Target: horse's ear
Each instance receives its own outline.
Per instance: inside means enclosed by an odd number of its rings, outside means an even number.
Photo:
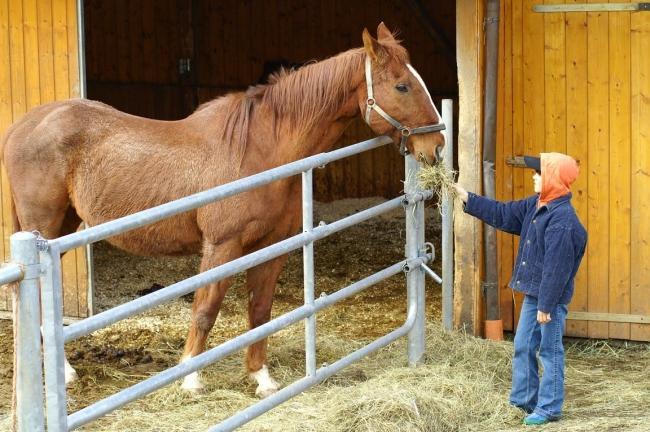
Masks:
[[[380,47],[378,41],[372,37],[366,28],[364,28],[362,35],[364,46],[366,53],[374,62],[378,62]]]
[[[379,41],[384,42],[396,42],[392,33],[384,23],[383,21],[378,25],[377,32],[377,36]]]

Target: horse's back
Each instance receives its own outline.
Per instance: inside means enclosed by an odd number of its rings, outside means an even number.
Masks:
[[[2,140],[3,146],[2,153],[19,217],[23,229],[40,229],[52,237],[61,235],[62,218],[72,209],[84,222],[95,225],[167,202],[204,188],[197,173],[201,156],[190,148],[183,151],[177,143],[186,141],[183,125],[178,122],[165,122],[147,119],[123,113],[103,103],[80,99],[75,99],[46,104],[35,108],[11,126]],[[157,238],[159,252],[149,245],[140,232],[114,239],[123,248],[139,254],[170,254],[194,252],[199,248],[201,235],[196,226],[195,213],[191,212],[147,228],[148,237]],[[179,237],[175,228],[182,227],[184,232]]]

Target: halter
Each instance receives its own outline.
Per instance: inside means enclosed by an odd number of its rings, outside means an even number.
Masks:
[[[365,63],[365,71],[367,90],[367,104],[365,116],[366,123],[370,126],[370,117],[373,110],[377,112],[383,118],[400,131],[401,135],[400,146],[400,154],[405,155],[407,152],[405,144],[411,135],[420,134],[445,130],[446,126],[442,123],[413,128],[404,125],[392,117],[379,107],[374,98],[373,89],[371,67],[371,61],[370,57],[366,56]],[[439,120],[441,118],[434,104],[434,109],[438,115]]]

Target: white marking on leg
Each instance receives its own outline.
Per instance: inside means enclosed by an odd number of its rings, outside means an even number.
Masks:
[[[64,354],[64,381],[66,386],[71,384],[78,379],[78,375],[74,368],[69,363],[66,356]],[[43,331],[43,327],[41,324],[40,328],[41,334],[42,339],[44,339]]]
[[[188,391],[195,393],[201,392],[204,388],[204,386],[201,382],[197,372],[192,372],[184,378],[183,382],[181,386],[182,389]],[[192,356],[186,356],[181,359],[181,363],[189,360]]]
[[[249,375],[251,379],[255,380],[258,384],[258,386],[255,393],[257,397],[261,398],[265,398],[277,392],[280,386],[270,375],[267,366],[263,364],[262,368],[255,372],[251,372]]]
[[[70,364],[65,356],[64,357],[64,366],[65,382],[66,386],[69,385],[78,379],[78,377],[77,373],[73,367]]]

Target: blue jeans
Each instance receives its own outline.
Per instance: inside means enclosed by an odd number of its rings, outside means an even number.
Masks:
[[[510,403],[524,410],[528,413],[534,412],[550,420],[558,419],[561,415],[564,398],[564,349],[562,341],[568,308],[565,304],[557,305],[551,313],[551,321],[541,326],[537,321],[537,298],[530,296],[526,296],[523,303],[514,341],[514,354],[512,368],[512,388],[510,398]],[[543,374],[540,382],[538,370],[537,351],[543,367]]]

